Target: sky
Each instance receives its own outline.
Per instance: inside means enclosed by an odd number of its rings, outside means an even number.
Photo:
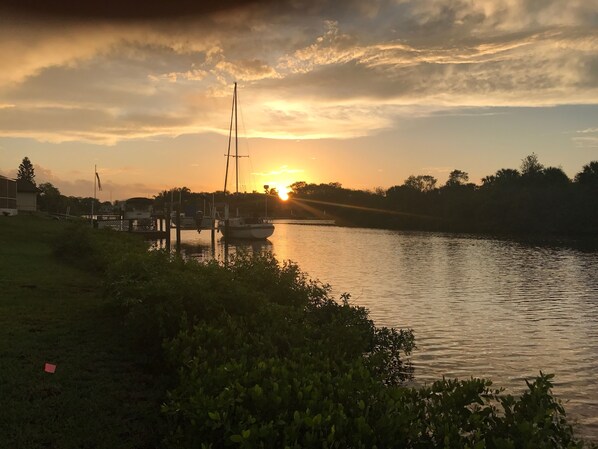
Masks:
[[[410,175],[430,174],[443,183],[452,169],[466,170],[474,183],[501,168],[517,168],[523,158],[534,151],[545,166],[560,166],[571,178],[589,161],[598,160],[598,0],[359,0],[152,1],[106,0],[102,2],[7,0],[0,7],[0,175],[13,176],[25,155],[34,163],[37,183],[50,182],[67,195],[92,196],[95,165],[104,186],[98,197],[104,201],[152,195],[182,185],[194,191],[223,190],[234,81],[239,85],[239,154],[251,156],[240,160],[240,191],[262,190],[263,185],[285,186],[293,182],[340,182],[344,187],[363,189],[400,185]]]

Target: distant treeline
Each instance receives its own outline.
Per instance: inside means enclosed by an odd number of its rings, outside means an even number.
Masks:
[[[495,174],[484,177],[481,185],[470,183],[468,174],[460,170],[453,170],[444,186],[437,187],[437,180],[431,175],[414,175],[407,178],[402,185],[397,185],[385,190],[367,191],[344,189],[339,183],[319,184],[296,183],[292,186],[294,203],[302,205],[304,210],[310,208],[329,218],[336,218],[340,224],[358,226],[421,230],[473,232],[548,233],[598,234],[598,161],[589,162],[571,181],[561,168],[543,166],[533,153],[523,160],[519,169],[500,169]],[[340,203],[351,207],[334,205]]]
[[[78,216],[90,214],[93,202],[95,213],[102,213],[109,214],[114,212],[118,212],[118,208],[108,201],[102,202],[91,197],[84,197],[66,196],[62,194],[57,187],[47,181],[36,186],[40,191],[38,194],[38,200],[37,204],[39,210],[53,214]]]
[[[360,190],[344,188],[338,182],[315,184],[297,182],[291,185],[290,200],[285,202],[278,198],[275,191],[271,191],[268,200],[268,216],[275,218],[307,218],[334,219],[339,225],[414,230],[503,233],[582,234],[598,235],[598,161],[589,162],[571,180],[560,167],[544,167],[534,153],[523,159],[519,169],[505,168],[483,178],[481,186],[471,183],[467,171],[452,170],[445,185],[439,186],[436,178],[430,175],[411,175],[403,183],[386,189]],[[174,199],[175,204],[180,192],[184,209],[190,212],[203,201],[210,205],[213,197],[217,203],[225,200],[223,192],[212,194],[196,194],[183,187],[174,193],[164,192],[156,197],[156,206],[161,207]],[[242,213],[263,216],[265,212],[265,196],[254,192],[226,196],[226,201],[231,204],[231,214],[238,208]]]
[[[274,188],[270,190],[267,197],[261,192],[231,194],[220,191],[212,193],[196,193],[184,186],[154,195],[154,210],[172,209],[180,203],[181,211],[192,217],[199,211],[209,213],[212,203],[228,203],[232,214],[239,210],[242,214],[275,218],[312,218],[334,219],[339,225],[413,230],[506,233],[598,234],[598,161],[589,162],[571,180],[560,167],[544,167],[534,153],[523,159],[519,169],[505,168],[483,178],[481,186],[471,183],[467,172],[453,169],[445,185],[439,186],[436,178],[428,174],[410,176],[400,185],[393,186],[388,189],[360,190],[349,189],[336,182],[317,184],[298,182],[291,185],[290,199],[282,202]],[[64,197],[50,182],[38,186],[41,190],[38,203],[41,209],[52,213],[89,214],[92,198]],[[109,202],[100,203],[97,199],[94,209],[103,213],[120,210]]]

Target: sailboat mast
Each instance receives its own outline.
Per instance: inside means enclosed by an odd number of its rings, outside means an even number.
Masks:
[[[224,189],[223,191],[226,196],[227,186],[228,175],[229,169],[230,153],[232,136],[233,122],[233,118],[235,117],[236,105],[236,81],[235,86],[232,104],[231,115],[229,134],[227,154],[226,157],[226,169],[225,174]]]
[[[238,185],[239,183],[239,171],[238,162],[239,158],[238,151],[238,130],[237,113],[238,109],[237,92],[237,84],[235,81],[234,86],[234,102],[235,106],[234,110],[235,114],[235,155],[236,177],[236,192],[238,195],[239,191]]]

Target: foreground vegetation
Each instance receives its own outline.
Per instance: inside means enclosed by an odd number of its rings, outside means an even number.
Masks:
[[[53,358],[82,358],[92,367],[101,340],[105,367],[98,376],[90,374],[86,392],[107,410],[71,403],[82,390],[77,370],[61,360],[58,368],[75,379],[60,386],[60,398],[72,398],[63,406],[100,437],[102,427],[114,438],[113,432],[110,412],[121,419],[135,408],[137,423],[160,429],[161,446],[169,448],[376,448],[576,448],[584,446],[575,436],[562,407],[550,393],[551,377],[543,374],[529,385],[529,390],[518,399],[492,389],[489,380],[439,381],[427,388],[407,388],[402,383],[413,375],[405,358],[414,348],[413,332],[375,327],[365,309],[348,304],[348,295],[335,302],[326,286],[308,280],[293,263],[280,264],[270,256],[238,257],[225,267],[217,263],[200,264],[146,249],[118,234],[76,226],[64,230],[63,238],[46,235],[55,241],[54,252],[59,259],[86,268],[88,275],[50,259],[49,252],[44,252],[45,264],[65,272],[57,278],[67,285],[94,285],[95,273],[102,273],[104,293],[111,306],[100,310],[95,288],[67,301],[68,311],[60,305],[65,297],[52,282],[44,286],[45,315],[58,317],[43,324],[57,333]],[[144,371],[157,378],[154,391],[161,395],[161,427],[152,422],[148,398],[138,402],[135,396],[148,389],[124,378],[118,387],[111,383],[118,377],[110,365],[123,363],[131,371],[141,356],[144,360]],[[28,400],[11,396],[3,412],[19,406],[20,416],[11,419],[14,434],[19,422],[31,422],[27,411],[36,400],[44,411],[54,404],[52,397],[36,397],[37,380],[28,380],[22,388],[29,394]],[[49,443],[55,447],[96,447],[91,444],[75,444],[77,432],[84,432],[70,424],[68,413],[54,415],[55,425],[47,430],[47,438],[61,433],[72,439],[72,444]],[[43,360],[47,348],[39,342],[10,340],[17,351],[31,351]],[[108,317],[107,310],[121,317],[132,342],[122,345],[114,335],[123,335]],[[27,373],[16,360],[7,360],[24,380]],[[76,309],[85,309],[91,301],[91,316],[77,315]],[[13,227],[13,242],[28,240]],[[39,272],[34,276],[39,284],[50,281]],[[81,341],[81,328],[95,336]],[[27,333],[22,324],[13,326],[13,332]],[[46,382],[57,382],[59,370],[55,376],[44,378]],[[22,295],[14,294],[10,303],[15,303]],[[150,447],[145,442],[128,447]],[[22,444],[17,447],[41,447],[34,444]],[[120,397],[127,390],[133,397]],[[112,447],[127,447],[113,442]],[[41,242],[31,242],[33,249]]]

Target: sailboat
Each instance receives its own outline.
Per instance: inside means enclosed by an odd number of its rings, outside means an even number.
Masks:
[[[274,225],[265,219],[259,218],[238,216],[234,217],[230,217],[228,204],[225,204],[224,220],[218,220],[218,230],[223,233],[224,239],[244,239],[261,240],[266,239],[272,235],[274,231]],[[239,176],[238,162],[240,157],[238,151],[237,100],[237,84],[235,81],[234,86],[230,128],[229,135],[225,178],[224,185],[224,192],[227,193],[227,186],[229,166],[230,157],[235,158],[236,188],[235,192],[238,194]],[[233,124],[234,126],[235,148],[235,154],[231,156],[231,143],[233,134]]]

